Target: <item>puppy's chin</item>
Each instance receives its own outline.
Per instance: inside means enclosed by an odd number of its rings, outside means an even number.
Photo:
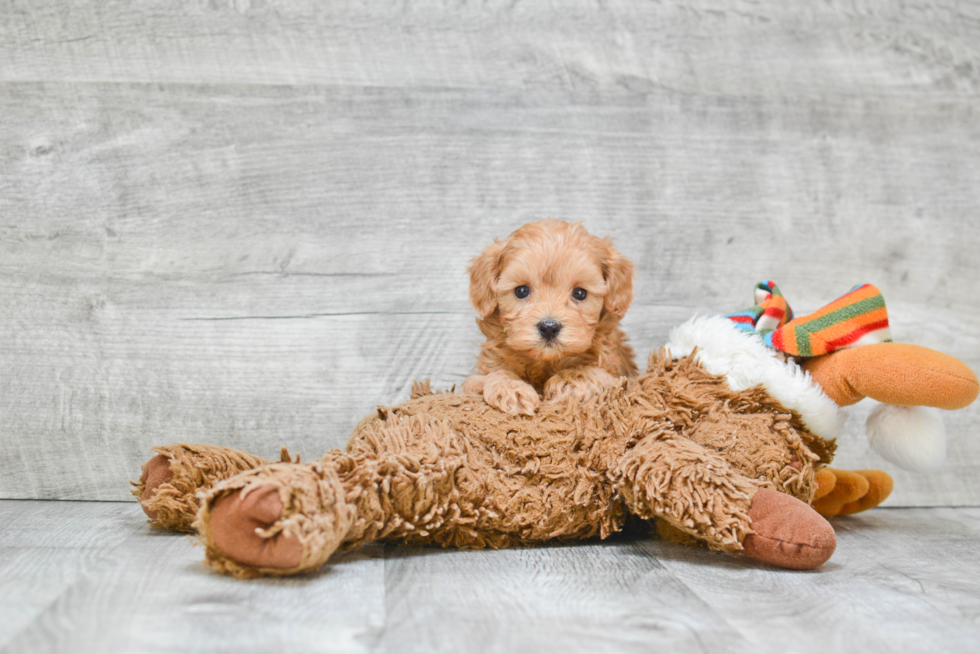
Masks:
[[[558,361],[576,352],[573,352],[556,341],[544,342],[532,348],[523,351],[529,358],[539,361]]]
[[[508,339],[507,344],[510,348],[522,354],[529,359],[537,361],[548,362],[558,361],[564,358],[587,351],[591,345],[591,340],[577,339],[572,340],[559,338],[552,341],[546,341],[536,334],[535,335]]]

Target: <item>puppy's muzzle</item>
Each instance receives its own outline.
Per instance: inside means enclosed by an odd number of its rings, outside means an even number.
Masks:
[[[560,322],[552,318],[548,318],[541,321],[537,324],[537,328],[542,337],[547,341],[553,341],[557,336],[561,330],[562,326]]]

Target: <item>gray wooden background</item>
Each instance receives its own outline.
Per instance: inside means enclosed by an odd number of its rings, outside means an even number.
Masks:
[[[637,293],[625,325],[641,355],[665,342],[668,329],[696,312],[722,312],[748,307],[756,280],[776,279],[799,314],[814,309],[863,281],[878,284],[888,300],[895,338],[945,350],[980,369],[980,3],[943,0],[912,5],[890,1],[488,2],[89,1],[2,0],[0,9],[0,498],[123,499],[151,445],[181,440],[214,442],[273,457],[282,443],[310,458],[343,443],[354,423],[377,405],[406,399],[412,379],[428,377],[439,387],[465,378],[480,340],[466,296],[466,263],[492,237],[546,216],[578,221],[612,238],[638,266]],[[893,506],[980,504],[980,406],[947,415],[950,462],[936,475],[899,473],[867,451],[860,407],[841,441],[839,465],[881,467],[897,474]]]

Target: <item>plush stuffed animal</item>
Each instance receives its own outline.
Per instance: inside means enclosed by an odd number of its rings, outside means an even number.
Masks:
[[[656,520],[662,534],[793,569],[814,569],[832,556],[836,543],[833,528],[808,503],[831,515],[869,509],[887,496],[891,479],[877,471],[848,472],[829,469],[841,407],[867,396],[898,406],[966,407],[980,390],[974,373],[958,360],[925,348],[888,342],[884,305],[874,287],[859,287],[826,310],[796,321],[773,283],[761,283],[754,309],[727,317],[697,318],[673,330],[669,346],[650,356],[646,373],[635,380],[622,379],[592,400],[542,404],[534,416],[506,414],[487,405],[479,394],[431,393],[427,382],[413,386],[412,399],[394,407],[380,407],[357,425],[347,446],[311,463],[292,462],[285,451],[279,464],[222,447],[182,444],[156,448],[134,492],[155,526],[198,531],[211,567],[241,577],[297,574],[322,566],[335,551],[378,540],[468,548],[503,547],[608,535],[621,529],[630,515]],[[872,425],[880,450],[903,464],[936,465],[934,422],[888,419]]]

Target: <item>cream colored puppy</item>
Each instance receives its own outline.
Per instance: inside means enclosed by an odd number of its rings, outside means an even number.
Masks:
[[[545,400],[586,399],[613,384],[617,377],[634,377],[638,374],[633,351],[619,325],[633,298],[633,264],[612,247],[611,241],[590,235],[581,225],[550,219],[525,225],[500,242],[496,240],[471,262],[469,299],[479,315],[477,323],[487,340],[482,346],[475,373],[464,381],[463,392],[481,393],[488,403],[510,414],[534,414],[543,396]]]

